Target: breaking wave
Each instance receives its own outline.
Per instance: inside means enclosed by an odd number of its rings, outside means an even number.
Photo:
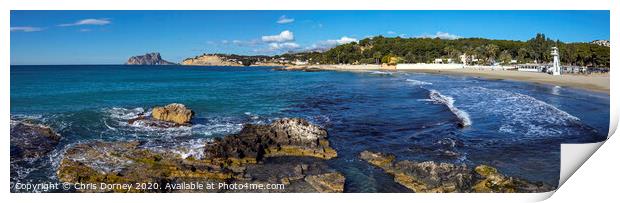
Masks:
[[[451,94],[458,95],[459,101],[463,100],[466,105],[462,107],[478,114],[496,117],[501,124],[498,129],[499,132],[522,136],[532,137],[562,135],[571,134],[573,130],[569,128],[588,128],[587,131],[596,131],[580,123],[580,119],[552,105],[528,95],[518,93],[499,89],[492,89],[481,87],[467,87],[465,88],[456,88],[449,90]]]
[[[472,122],[468,113],[454,106],[454,100],[452,97],[443,95],[437,91],[435,90],[430,90],[430,92],[429,96],[432,101],[446,105],[453,114],[458,118],[460,122],[460,126],[464,127],[469,126],[473,123]]]
[[[376,75],[390,75],[394,74],[392,72],[378,71],[370,71],[369,74]]]
[[[432,83],[418,80],[412,79],[406,79],[407,82],[412,85],[432,85]]]
[[[197,137],[207,137],[231,134],[239,132],[245,123],[251,122],[260,123],[262,118],[247,111],[244,117],[222,117],[196,118],[192,121],[194,124],[190,126],[183,126],[166,128],[151,126],[152,122],[144,120],[139,120],[129,123],[129,120],[141,116],[149,117],[152,111],[139,108],[123,108],[115,107],[103,109],[104,115],[102,123],[108,131],[113,134],[128,134],[137,137],[188,137],[192,136]]]

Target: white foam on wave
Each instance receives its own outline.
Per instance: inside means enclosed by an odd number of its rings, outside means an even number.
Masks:
[[[392,72],[378,71],[370,71],[369,74],[378,75],[390,75],[394,74]]]
[[[469,126],[473,123],[472,122],[468,113],[454,106],[454,100],[452,97],[443,95],[437,91],[435,90],[430,90],[429,96],[432,101],[446,105],[453,114],[460,120],[460,124],[463,126]]]
[[[529,137],[544,136],[563,135],[571,131],[565,127],[574,127],[574,124],[580,125],[580,119],[552,105],[528,95],[518,93],[499,89],[492,89],[481,87],[467,87],[447,90],[452,94],[459,96],[459,101],[463,101],[468,104],[463,106],[470,111],[479,112],[475,114],[496,117],[501,124],[498,131],[509,134]]]
[[[231,134],[239,132],[243,126],[242,120],[234,117],[216,117],[206,118],[204,123],[194,124],[190,126],[184,126],[165,128],[152,125],[154,121],[140,120],[136,120],[130,124],[128,120],[142,116],[149,116],[152,111],[146,111],[142,108],[129,108],[131,109],[115,107],[102,110],[108,115],[103,119],[103,123],[108,130],[113,131],[112,133],[118,134],[119,130],[124,135],[132,135],[138,137],[150,137],[154,136],[159,137],[169,137],[171,138],[183,136],[214,136]],[[260,122],[261,120],[259,116],[248,112],[243,113],[248,116],[254,122]]]
[[[128,120],[134,118],[135,118],[141,115],[146,115],[146,113],[144,109],[140,107],[135,108],[131,109],[117,107],[113,107],[113,108],[104,109],[105,112],[108,113],[109,117],[116,119],[124,120]]]
[[[199,124],[192,126],[192,130],[206,136],[222,135],[231,134],[235,133],[240,131],[243,125],[243,124],[239,123],[235,123],[229,122],[231,123],[215,123],[206,125],[200,124]]]
[[[406,79],[407,82],[412,85],[432,85],[432,83],[418,80],[412,79]]]
[[[212,139],[208,138],[196,138],[198,139],[193,139],[181,141],[175,141],[171,143],[148,143],[143,146],[156,152],[164,153],[169,152],[179,155],[181,158],[185,159],[189,158],[200,159],[204,158],[204,153],[205,147],[207,143],[212,142]]]
[[[123,131],[122,135],[144,136],[149,137],[153,136],[162,137],[169,137],[188,136],[192,134],[192,127],[188,126],[183,126],[167,128],[152,126],[151,123],[144,120],[137,120],[130,124],[128,121],[131,119],[137,118],[140,116],[150,116],[151,111],[145,111],[144,108],[139,107],[135,108],[128,108],[114,107],[104,109],[103,111],[106,117],[103,118],[103,123],[107,129],[117,134],[117,131]]]

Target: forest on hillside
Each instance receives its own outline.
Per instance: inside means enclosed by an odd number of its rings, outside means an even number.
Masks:
[[[365,39],[355,42],[340,45],[323,52],[286,53],[275,57],[282,57],[292,61],[297,60],[307,61],[312,64],[369,64],[392,63],[432,63],[436,59],[450,60],[461,64],[461,57],[464,53],[465,64],[475,65],[508,64],[515,61],[520,64],[527,63],[547,63],[552,62],[551,47],[558,47],[560,51],[560,59],[562,64],[567,65],[598,67],[610,67],[610,48],[590,43],[566,43],[548,38],[543,34],[539,33],[534,37],[526,41],[504,40],[496,40],[480,38],[443,39],[437,38],[407,38],[395,37],[391,38],[380,36]]]

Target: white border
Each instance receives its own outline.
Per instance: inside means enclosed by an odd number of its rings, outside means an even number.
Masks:
[[[618,10],[618,4],[614,4],[612,9],[612,1],[606,0],[518,0],[512,1],[490,0],[469,0],[465,1],[451,0],[388,0],[384,1],[368,0],[314,0],[294,1],[272,0],[251,1],[235,0],[214,1],[198,0],[179,0],[163,2],[148,0],[115,1],[105,0],[51,0],[47,1],[25,0],[5,0],[0,2],[2,13],[0,36],[3,36],[0,43],[5,45],[0,47],[2,66],[1,82],[2,106],[0,112],[3,116],[0,121],[4,133],[4,144],[0,147],[4,152],[1,157],[0,163],[9,163],[9,138],[8,134],[10,109],[10,76],[9,71],[10,37],[10,10],[612,10],[611,26],[611,40],[613,45],[618,34],[617,17],[614,12]],[[220,202],[227,202],[231,200],[244,201],[311,202],[333,200],[345,200],[366,202],[409,201],[413,198],[417,201],[477,201],[488,202],[500,200],[535,201],[548,198],[552,193],[538,194],[340,194],[336,195],[330,194],[195,194],[86,194],[18,194],[8,193],[10,184],[0,184],[0,187],[10,202],[25,201],[47,202],[74,201],[107,202],[120,199],[139,202],[152,201],[162,202],[195,201]],[[618,94],[611,94],[611,117],[610,129],[615,129],[618,119]],[[618,77],[618,72],[612,71],[611,78],[612,89],[618,89],[618,83],[613,79]],[[9,179],[9,168],[6,164],[2,171],[5,176],[5,180]],[[612,64],[617,64],[617,54],[612,47]],[[561,148],[573,151],[568,145]],[[592,153],[591,148],[583,153]],[[586,160],[577,160],[582,162]]]

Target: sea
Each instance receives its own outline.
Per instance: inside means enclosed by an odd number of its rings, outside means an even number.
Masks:
[[[564,143],[586,143],[604,141],[608,136],[610,103],[609,95],[561,86],[537,84],[506,80],[491,80],[474,77],[406,72],[363,71],[355,72],[325,71],[315,72],[277,71],[272,67],[160,66],[87,65],[47,65],[43,66],[10,66],[10,116],[13,121],[26,120],[48,125],[62,136],[60,143],[49,155],[36,159],[11,161],[11,184],[24,183],[58,182],[55,172],[66,149],[78,143],[93,141],[141,140],[152,150],[175,148],[184,157],[201,157],[204,143],[214,138],[239,132],[245,123],[266,124],[280,118],[302,117],[328,130],[330,144],[338,151],[338,157],[327,161],[328,165],[346,176],[345,192],[409,192],[406,188],[394,182],[391,176],[359,159],[359,153],[368,150],[395,154],[398,160],[431,161],[464,164],[471,167],[481,164],[490,164],[506,175],[557,186],[560,172],[560,145]],[[165,105],[170,103],[183,103],[196,113],[191,126],[164,129],[126,122],[140,114],[149,115],[152,107]]]

